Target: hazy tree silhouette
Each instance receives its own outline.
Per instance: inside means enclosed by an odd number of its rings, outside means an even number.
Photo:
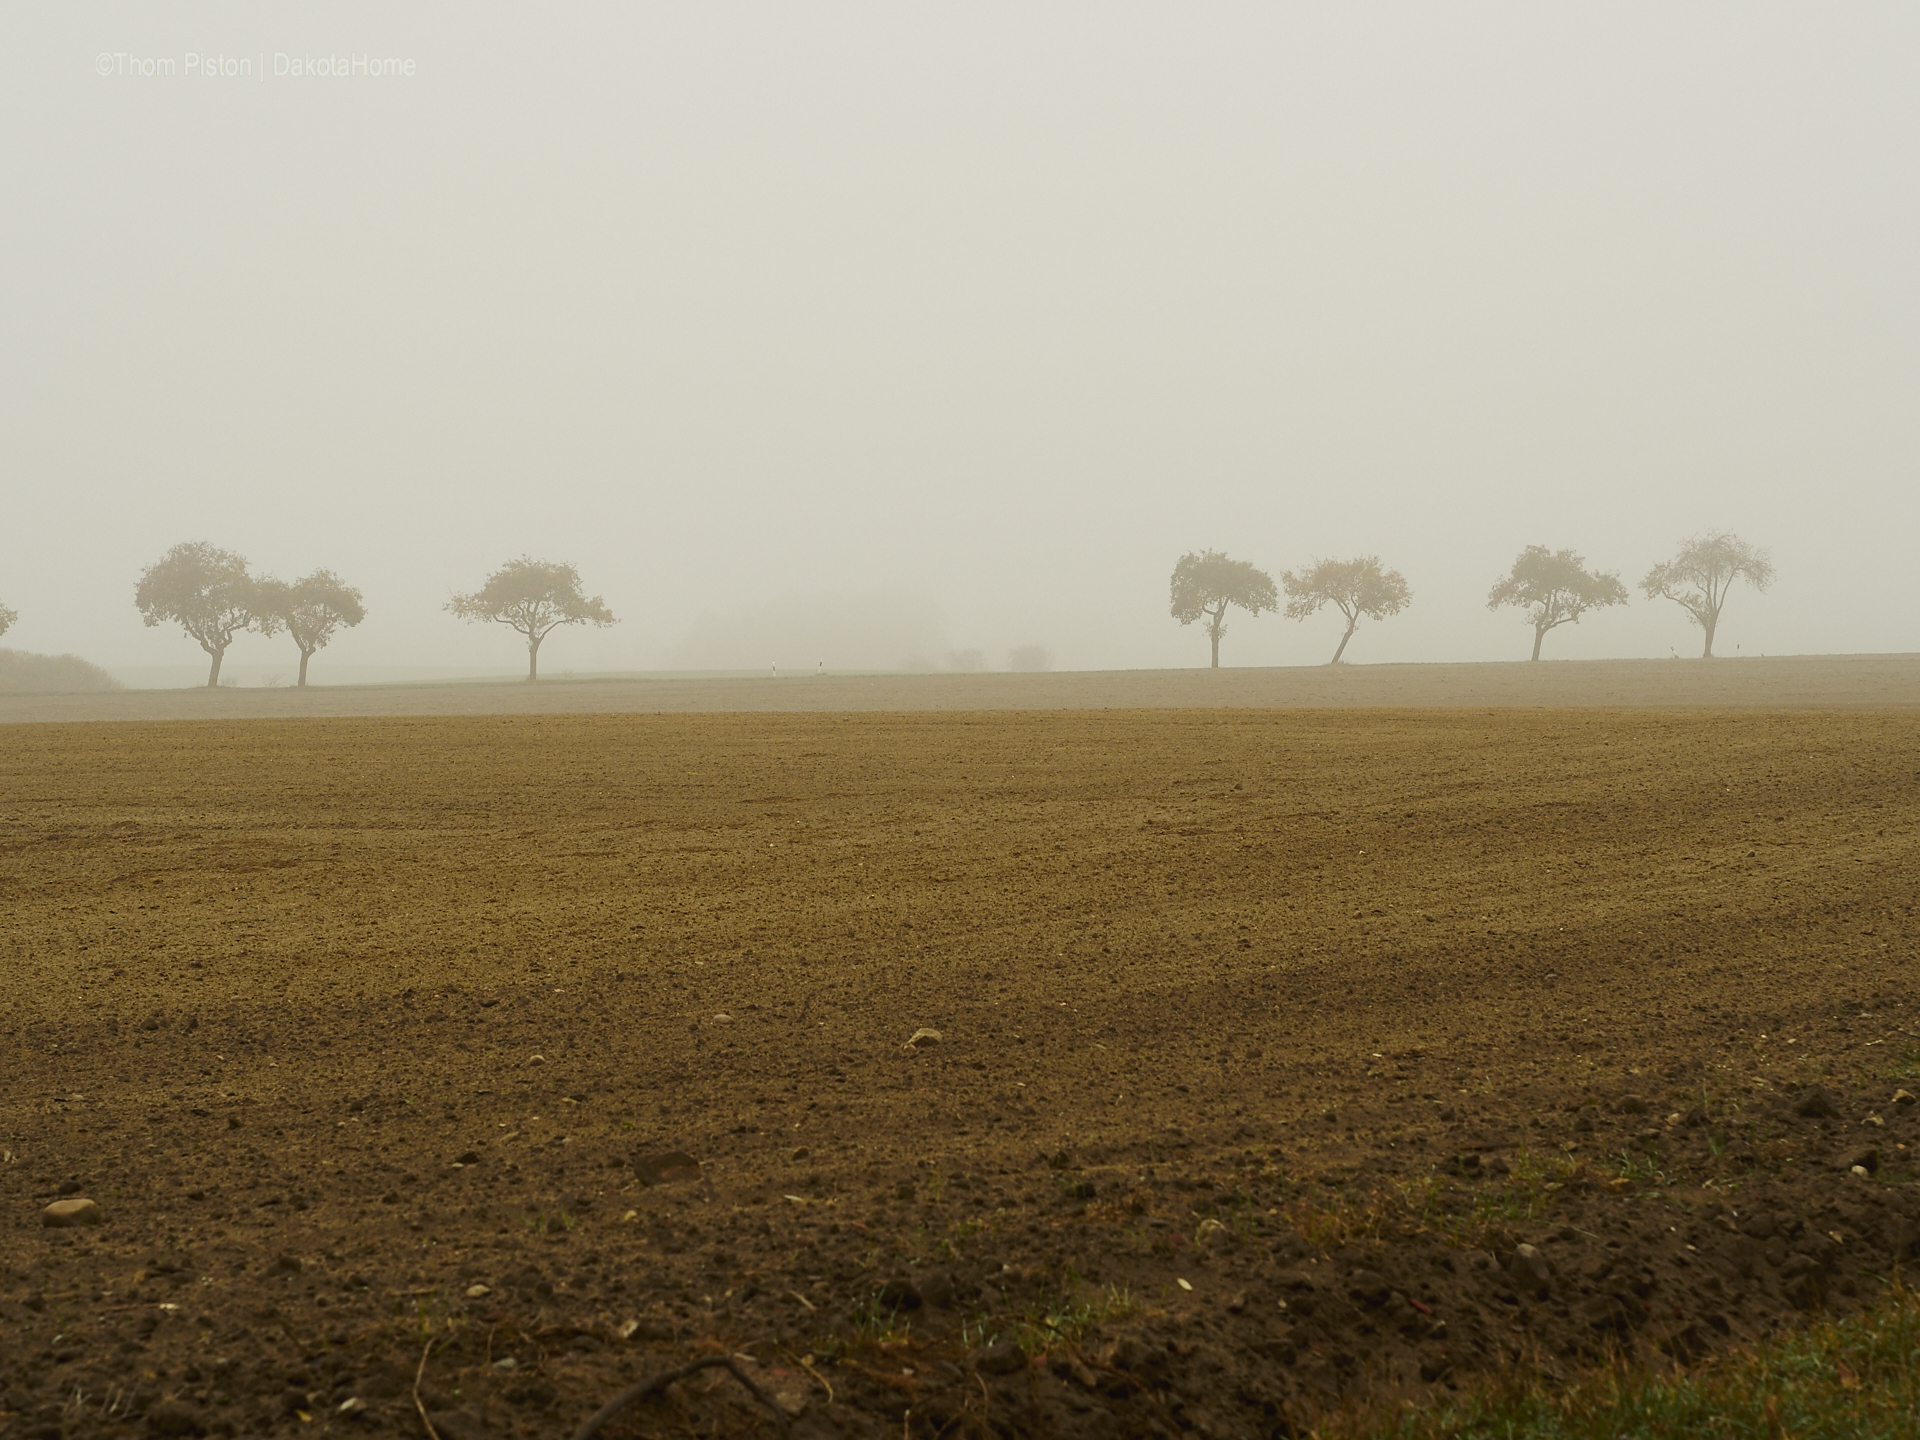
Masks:
[[[4,635],[18,619],[17,612],[3,604],[0,604],[0,635]]]
[[[1743,580],[1764,594],[1775,574],[1767,553],[1725,532],[1712,532],[1684,540],[1680,552],[1671,560],[1655,565],[1641,583],[1647,598],[1665,598],[1680,604],[1704,632],[1703,658],[1712,658],[1716,630],[1727,595],[1734,581]]]
[[[1398,571],[1383,570],[1377,557],[1367,556],[1348,561],[1322,560],[1301,573],[1283,572],[1282,583],[1289,598],[1286,610],[1287,617],[1302,621],[1330,603],[1346,617],[1347,625],[1330,663],[1340,662],[1362,616],[1380,620],[1402,611],[1410,602],[1412,592]]]
[[[1014,647],[1008,654],[1006,667],[1009,671],[1029,673],[1051,671],[1053,662],[1051,652],[1042,644],[1030,643]]]
[[[247,563],[242,556],[201,541],[178,544],[143,572],[136,589],[136,604],[147,627],[174,621],[212,657],[207,687],[217,686],[224,655],[235,635],[251,627],[271,635],[280,624],[266,607],[261,586],[248,574]]]
[[[1576,623],[1587,610],[1626,603],[1629,594],[1617,574],[1586,570],[1584,558],[1568,548],[1555,552],[1534,544],[1518,555],[1508,575],[1496,583],[1489,592],[1488,609],[1509,606],[1523,608],[1535,634],[1531,659],[1538,662],[1545,634],[1563,624]]]
[[[1232,560],[1223,553],[1209,550],[1197,554],[1190,552],[1180,558],[1170,580],[1171,615],[1184,626],[1205,618],[1211,645],[1211,667],[1219,668],[1219,641],[1225,630],[1224,614],[1231,604],[1255,615],[1277,608],[1278,598],[1272,578],[1248,562]]]
[[[572,564],[534,561],[524,556],[496,570],[476,593],[454,596],[445,608],[462,619],[506,624],[526,638],[529,658],[528,681],[537,680],[537,659],[540,644],[552,630],[564,625],[589,624],[604,628],[617,622],[601,597],[584,597],[578,572]]]
[[[303,688],[307,683],[308,663],[315,651],[326,646],[337,629],[355,627],[366,618],[361,593],[329,570],[319,570],[291,584],[270,579],[259,581],[266,613],[293,638],[301,654],[297,684]]]

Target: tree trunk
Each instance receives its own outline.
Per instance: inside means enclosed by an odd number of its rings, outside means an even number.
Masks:
[[[529,670],[527,678],[529,683],[537,681],[537,658],[540,642],[539,638],[529,638]]]
[[[1340,663],[1348,643],[1357,629],[1357,618],[1350,622],[1330,663],[1335,664]]]
[[[224,654],[224,646],[222,648],[208,651],[212,657],[209,677],[206,683],[207,688],[217,688]]]
[[[1210,631],[1211,649],[1211,668],[1219,669],[1219,643],[1220,637],[1217,630]]]
[[[1226,606],[1223,601],[1218,610],[1211,613],[1209,632],[1211,644],[1211,668],[1219,669],[1219,644],[1224,625],[1224,614]]]
[[[1704,640],[1703,659],[1713,659],[1713,644],[1715,627],[1713,623],[1703,624]]]
[[[1544,636],[1547,631],[1547,627],[1536,627],[1536,633],[1532,651],[1531,660],[1535,662],[1539,661]]]
[[[307,676],[308,664],[311,652],[303,648],[300,653],[300,661],[297,685],[304,688],[307,684]]]

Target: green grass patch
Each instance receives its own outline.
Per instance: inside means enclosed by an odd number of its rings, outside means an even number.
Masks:
[[[1681,1373],[1644,1366],[1617,1368],[1559,1387],[1515,1376],[1445,1404],[1391,1418],[1354,1414],[1331,1419],[1314,1432],[1324,1440],[1722,1440],[1912,1440],[1920,1435],[1920,1296],[1896,1284],[1874,1310],[1780,1336],[1756,1350],[1730,1353]]]

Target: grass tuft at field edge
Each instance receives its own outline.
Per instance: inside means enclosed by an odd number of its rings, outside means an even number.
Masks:
[[[1557,1387],[1522,1372],[1442,1406],[1390,1418],[1362,1411],[1328,1418],[1313,1432],[1321,1440],[1669,1440],[1726,1437],[1730,1440],[1909,1440],[1920,1435],[1920,1295],[1896,1281],[1875,1309],[1782,1335],[1756,1351],[1732,1352],[1680,1373],[1641,1365],[1606,1370]]]

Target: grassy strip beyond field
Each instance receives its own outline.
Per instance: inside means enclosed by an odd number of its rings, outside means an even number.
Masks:
[[[1920,1295],[1896,1283],[1875,1310],[1783,1335],[1757,1351],[1731,1353],[1680,1375],[1635,1367],[1594,1375],[1559,1389],[1519,1378],[1442,1406],[1383,1421],[1377,1416],[1350,1416],[1322,1426],[1317,1433],[1328,1440],[1679,1440],[1725,1437],[1735,1440],[1894,1440],[1920,1436]]]

